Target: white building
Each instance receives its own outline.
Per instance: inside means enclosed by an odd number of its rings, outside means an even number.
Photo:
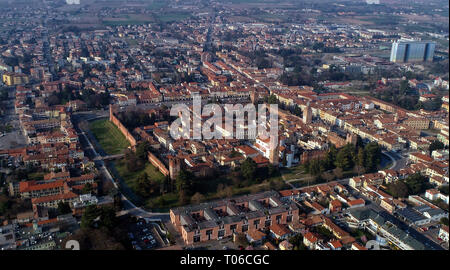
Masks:
[[[440,238],[444,241],[448,242],[449,240],[449,230],[448,226],[443,225],[440,229],[439,234],[439,238]]]
[[[80,0],[66,0],[66,4],[71,5],[80,5]]]

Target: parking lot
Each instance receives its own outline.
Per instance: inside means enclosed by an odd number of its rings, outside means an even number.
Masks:
[[[26,145],[26,142],[25,138],[19,130],[14,130],[16,131],[9,132],[3,135],[0,135],[0,149],[9,149],[22,147]]]
[[[429,226],[422,226],[422,228],[417,230],[420,231],[427,237],[436,243],[437,243],[443,248],[448,250],[449,246],[448,247],[448,242],[443,241],[443,239],[439,238],[439,233],[441,226],[439,223],[436,223]]]
[[[165,245],[153,224],[150,224],[141,219],[132,224],[128,236],[134,249],[137,250],[144,250],[153,249],[161,247]]]
[[[4,132],[0,132],[0,149],[9,149],[22,147],[26,145],[26,139],[23,135],[20,129],[20,124],[18,119],[18,115],[15,114],[13,110],[9,110],[6,115],[0,116],[0,124],[3,126],[9,125],[11,130]]]

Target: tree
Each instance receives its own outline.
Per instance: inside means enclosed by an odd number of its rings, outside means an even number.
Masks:
[[[405,182],[408,187],[409,194],[418,194],[423,193],[426,189],[428,185],[427,184],[428,180],[427,177],[424,176],[419,173],[417,173],[413,175],[406,178]]]
[[[342,179],[343,175],[343,170],[340,168],[336,168],[334,169],[333,170],[333,174],[337,177],[335,178]]]
[[[303,243],[303,236],[299,233],[292,236],[288,239],[289,243],[293,245],[294,246],[294,250],[305,250],[306,248]]]
[[[308,170],[310,174],[314,175],[318,175],[324,171],[321,160],[317,159],[316,159],[309,161],[309,168]]]
[[[448,185],[443,185],[439,187],[439,191],[444,194],[447,195],[449,195],[449,185],[447,184]]]
[[[137,182],[136,193],[140,196],[144,198],[146,198],[150,196],[154,191],[154,186],[152,185],[147,173],[143,173],[138,177]]]
[[[393,196],[397,198],[403,198],[409,196],[408,187],[402,180],[401,182],[400,180],[389,184],[388,189],[388,190],[391,194]]]
[[[253,180],[255,176],[256,172],[257,166],[255,161],[249,157],[241,164],[241,172],[244,178],[249,181]]]
[[[185,190],[181,190],[179,193],[179,205],[185,205],[189,203],[189,200],[188,195],[187,195]]]
[[[365,168],[363,166],[357,165],[354,167],[354,172],[358,174],[356,175],[359,175],[364,174],[365,170]]]
[[[429,151],[430,155],[434,150],[444,149],[445,147],[443,143],[439,141],[436,140],[432,142],[429,147]]]
[[[271,104],[277,104],[278,102],[278,100],[275,95],[271,94],[268,99],[268,103]]]
[[[381,161],[381,149],[377,143],[375,142],[371,142],[366,145],[364,149],[365,157],[365,166],[364,166],[367,172],[371,172],[376,171]]]
[[[260,69],[268,68],[272,67],[272,64],[267,58],[263,57],[257,57],[255,61],[255,63],[259,70]]]
[[[118,221],[114,208],[110,207],[102,207],[100,210],[100,226],[103,226],[111,230],[117,226],[118,225]]]
[[[82,190],[82,194],[92,194],[93,190],[94,191],[93,187],[91,183],[86,183],[83,188]]]
[[[66,246],[66,242],[70,240],[75,240],[79,242],[81,250],[124,250],[125,248],[123,244],[116,239],[116,237],[107,231],[98,229],[85,228],[85,229],[78,230],[75,234],[71,235],[64,240],[61,246],[64,247]],[[126,233],[122,233],[121,235],[126,235]]]
[[[48,104],[51,106],[55,105],[59,105],[61,102],[58,96],[55,93],[51,95],[48,99]]]
[[[323,49],[325,46],[323,42],[316,42],[318,43],[314,43],[312,47],[312,49],[316,51],[319,50]]]
[[[191,201],[191,203],[194,204],[198,204],[202,202],[203,200],[204,202],[205,197],[201,194],[198,192],[197,192],[192,196]]]
[[[354,167],[353,156],[352,145],[349,144],[347,145],[339,151],[336,157],[335,165],[345,171],[349,170]]]
[[[338,152],[336,148],[332,143],[328,151],[327,152],[325,160],[324,159],[324,164],[327,170],[330,170],[335,168],[335,164],[334,164],[336,160],[337,152]]]
[[[4,201],[0,201],[0,215],[5,215],[5,214],[10,206],[10,201],[8,200]]]
[[[277,168],[271,164],[269,164],[268,167],[268,176],[270,177],[274,175],[277,171]]]
[[[145,161],[147,158],[148,151],[150,151],[151,147],[148,141],[144,141],[140,143],[136,146],[136,156],[141,160]]]
[[[233,190],[231,186],[226,186],[223,191],[226,198],[227,196],[228,198],[232,196],[233,196]]]
[[[72,212],[70,205],[68,202],[62,202],[62,201],[58,203],[58,212],[63,215],[64,214],[68,214]]]
[[[130,172],[136,172],[141,170],[145,168],[145,160],[140,159],[134,152],[128,149],[125,153],[127,169]]]
[[[333,174],[329,172],[324,172],[322,175],[322,177],[327,181],[325,182],[329,182],[333,180],[335,176]]]
[[[364,148],[362,148],[362,147],[358,149],[357,160],[356,164],[359,166],[363,167],[365,166],[365,162],[366,160]]]
[[[444,217],[440,219],[440,223],[447,226],[449,225],[449,221],[448,217]]]
[[[100,214],[100,212],[96,205],[90,205],[86,207],[85,211],[82,216],[81,221],[81,228],[90,228],[94,227],[95,221],[95,220]]]
[[[186,192],[186,195],[188,195],[192,194],[192,179],[194,178],[191,172],[182,169],[176,178],[176,187],[179,192],[184,191]]]

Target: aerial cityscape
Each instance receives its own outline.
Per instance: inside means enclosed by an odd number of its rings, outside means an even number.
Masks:
[[[0,252],[8,250],[189,250],[243,251],[291,250],[306,253],[316,250],[449,250],[449,2],[439,0],[0,0]]]

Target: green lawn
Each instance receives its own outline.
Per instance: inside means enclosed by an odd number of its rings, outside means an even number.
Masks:
[[[150,163],[146,163],[145,168],[142,170],[134,172],[129,172],[124,161],[125,160],[120,160],[114,163],[115,167],[120,175],[128,186],[132,188],[134,188],[135,183],[138,177],[144,173],[147,173],[150,179],[159,183],[163,182],[165,180],[165,176],[155,167],[151,164]]]
[[[151,16],[145,15],[129,14],[125,14],[117,17],[108,17],[103,19],[102,22],[104,25],[111,26],[134,25],[146,24],[154,22],[154,18]]]
[[[35,172],[33,173],[29,173],[28,175],[28,179],[33,180],[42,180],[44,179],[44,175],[48,173],[42,172]]]
[[[121,180],[121,190],[125,196],[136,204],[141,205],[145,204],[148,205],[148,201],[157,199],[159,197],[146,199],[141,197],[136,194],[137,187],[137,180],[142,173],[147,173],[147,174],[151,180],[160,183],[165,180],[165,176],[155,167],[149,163],[146,163],[145,168],[141,170],[134,172],[129,172],[127,168],[125,160],[114,161],[114,168],[116,172],[120,175]],[[171,201],[168,198],[167,201]]]
[[[168,3],[162,0],[155,0],[146,7],[150,10],[158,10],[162,8],[164,8],[168,6]]]
[[[191,18],[191,13],[185,12],[177,12],[173,11],[175,12],[160,13],[156,15],[158,20],[162,22],[170,22],[181,21],[189,18],[190,16]]]
[[[116,126],[106,119],[100,119],[102,120],[97,120],[90,123],[90,129],[94,135],[104,151],[108,154],[118,154],[122,152],[126,148],[130,146],[129,142],[127,141],[125,137]]]
[[[152,198],[147,200],[146,202],[146,206],[147,208],[151,208],[154,212],[167,212],[172,208],[179,206],[179,199],[178,194],[172,193],[167,193],[154,198]]]
[[[298,179],[306,177],[310,176],[308,175],[310,174],[306,174],[303,169],[300,165],[289,168],[282,168],[281,170],[281,174],[282,174],[284,179],[287,180]]]

